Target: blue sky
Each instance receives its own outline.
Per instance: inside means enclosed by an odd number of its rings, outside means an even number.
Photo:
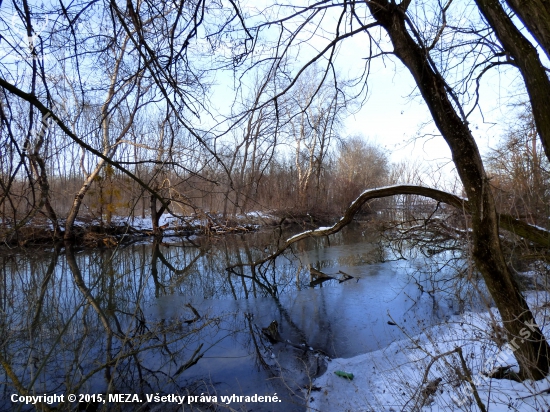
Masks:
[[[430,114],[418,93],[411,75],[395,57],[374,58],[368,81],[369,92],[368,97],[361,109],[347,118],[341,132],[343,136],[360,134],[385,148],[392,161],[412,160],[423,161],[436,168],[447,165],[441,169],[447,180],[453,180],[450,150],[433,125]],[[490,147],[495,147],[500,137],[505,133],[507,124],[513,118],[511,104],[525,99],[523,83],[516,69],[509,66],[499,66],[488,71],[481,80],[479,108],[473,111],[469,117],[470,127],[482,153],[487,153]],[[368,52],[367,36],[360,34],[341,42],[335,65],[337,70],[342,79],[354,77],[363,69]],[[319,51],[332,39],[329,25],[335,21],[334,16],[325,16],[321,30],[326,30],[300,44],[299,51],[293,50],[297,69],[301,61],[305,62]],[[380,43],[385,50],[391,50],[382,34]],[[228,89],[221,100],[227,104]]]
[[[343,136],[360,134],[385,148],[394,162],[417,159],[436,165],[450,163],[450,153],[443,139],[437,133],[431,122],[431,117],[424,103],[417,93],[412,78],[405,68],[394,58],[386,57],[383,61],[380,57],[373,60],[371,73],[368,80],[369,96],[362,108],[345,120],[344,127],[341,132]],[[503,133],[506,121],[512,118],[510,103],[519,101],[523,92],[522,82],[514,68],[507,68],[501,74],[494,68],[483,78],[480,105],[484,118],[477,109],[470,118],[471,128],[483,154],[496,143]],[[357,35],[341,43],[336,64],[339,75],[343,78],[352,77],[362,70],[368,53],[366,35]],[[330,15],[330,11],[325,15],[320,32],[292,52],[296,59],[296,68],[300,68],[300,60],[306,61],[332,39],[330,31],[337,15]],[[227,112],[233,100],[233,92],[229,86],[232,82],[229,73],[216,73],[217,85],[213,91],[211,104],[221,112]],[[249,2],[249,13],[256,8],[267,2]],[[276,27],[265,31],[264,36],[268,38],[278,33]],[[391,50],[391,46],[386,47],[382,35],[381,40],[382,47]],[[203,118],[205,128],[211,121]],[[16,36],[23,32],[15,27]],[[42,25],[47,26],[52,22],[44,21]],[[452,167],[448,166],[445,173],[449,173]]]

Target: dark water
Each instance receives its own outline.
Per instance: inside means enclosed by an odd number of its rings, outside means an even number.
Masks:
[[[185,404],[185,410],[304,410],[306,392],[301,389],[322,372],[331,357],[349,357],[384,347],[394,340],[404,338],[403,331],[413,334],[463,309],[465,300],[455,292],[458,280],[449,276],[452,269],[437,264],[450,256],[417,259],[412,253],[407,260],[397,260],[384,244],[358,224],[330,238],[302,242],[274,262],[250,269],[247,264],[266,255],[281,237],[277,231],[249,235],[187,241],[164,238],[164,243],[148,242],[115,250],[79,252],[68,250],[59,255],[53,252],[32,252],[4,255],[1,270],[1,365],[0,410],[43,410],[39,407],[10,402],[13,394],[44,395],[92,394],[135,393],[143,402],[131,404],[92,402],[79,404],[66,402],[60,405],[63,410],[83,410],[183,410],[175,403],[146,402],[146,395],[196,395],[196,402]],[[283,402],[233,402],[229,405],[220,398],[226,395],[275,395]],[[344,282],[333,280],[311,287],[309,265],[337,278],[342,278],[341,271],[354,277]],[[262,332],[273,320],[277,321],[281,338],[291,343],[271,343]],[[212,397],[201,404],[200,394]]]

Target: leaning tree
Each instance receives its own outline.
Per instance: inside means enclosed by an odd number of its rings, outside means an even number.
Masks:
[[[452,194],[417,186],[397,186],[381,190],[366,191],[347,211],[343,219],[331,228],[306,232],[289,239],[275,255],[279,254],[292,243],[309,236],[323,236],[338,231],[349,222],[362,203],[372,198],[408,194],[426,196],[461,208],[470,215],[473,258],[500,313],[510,342],[522,340],[515,353],[522,378],[540,379],[549,373],[550,348],[539,328],[506,262],[499,236],[499,227],[511,231],[545,248],[550,247],[550,232],[507,215],[499,215],[478,145],[469,124],[471,113],[479,107],[479,85],[482,77],[496,67],[510,65],[516,68],[524,79],[525,89],[530,100],[539,136],[548,157],[548,130],[550,123],[550,82],[544,65],[538,53],[539,47],[548,53],[548,22],[530,8],[523,9],[516,1],[508,0],[509,5],[498,0],[477,0],[473,2],[441,1],[383,0],[337,2],[322,1],[300,6],[279,3],[264,10],[267,21],[255,25],[253,32],[260,38],[264,37],[273,43],[273,54],[267,60],[276,70],[277,64],[305,42],[315,43],[316,52],[292,78],[282,95],[293,88],[310,64],[324,65],[327,75],[336,68],[340,44],[350,37],[363,36],[364,50],[357,50],[366,65],[364,80],[367,85],[370,64],[374,58],[389,58],[402,64],[413,78],[419,93],[430,112],[435,125],[451,150],[452,158],[468,199],[462,199]],[[528,38],[525,29],[519,27],[512,10],[516,10],[526,29],[534,34],[534,42]],[[276,36],[273,32],[274,26],[280,30]],[[548,7],[542,4],[542,10],[547,12]]]

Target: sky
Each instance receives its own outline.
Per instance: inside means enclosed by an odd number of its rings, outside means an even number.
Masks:
[[[392,162],[411,160],[423,161],[431,166],[431,172],[439,170],[446,180],[453,181],[454,177],[450,151],[431,120],[431,116],[415,85],[411,75],[395,57],[374,58],[368,80],[369,96],[360,109],[346,118],[341,132],[342,136],[362,135],[367,139],[385,148]],[[501,136],[505,134],[511,118],[511,104],[518,102],[518,94],[523,92],[522,80],[516,70],[507,66],[489,70],[481,80],[479,109],[474,111],[469,118],[470,127],[483,155],[496,146]],[[360,34],[341,42],[336,64],[337,70],[342,79],[356,75],[363,68],[368,51],[366,37]],[[296,59],[296,67],[301,67],[300,60],[305,62],[332,39],[328,28],[332,18],[328,16],[324,27],[327,31],[322,35],[308,39],[307,43],[300,45],[300,50]],[[391,45],[383,48],[391,51]]]
[[[361,134],[388,149],[394,162],[414,157],[429,161],[445,158],[450,159],[451,154],[445,142],[431,121],[431,116],[425,103],[419,95],[411,76],[405,68],[398,65],[394,68],[380,68],[371,73],[369,98],[359,112],[346,119],[346,129],[349,135]],[[510,96],[505,92],[515,81],[513,73],[508,73],[503,80],[496,75],[487,78],[482,87],[482,95],[480,103],[484,116],[479,111],[475,111],[470,118],[471,129],[482,153],[485,153],[498,142],[500,136],[505,132],[502,120],[509,114]],[[382,66],[379,61],[376,66]]]
[[[361,134],[372,141],[387,149],[392,162],[411,160],[423,161],[432,167],[431,171],[440,170],[447,181],[454,181],[453,167],[450,150],[433,123],[430,113],[416,86],[412,76],[399,60],[392,56],[383,60],[379,57],[373,61],[368,81],[369,87],[369,97],[359,111],[345,120],[345,131],[348,135]],[[491,69],[481,78],[479,106],[468,118],[470,128],[482,155],[488,154],[497,144],[514,122],[516,103],[527,100],[523,81],[518,70],[509,64]],[[343,42],[338,59],[345,64],[340,66],[340,70],[343,74],[346,66],[361,68],[368,53],[366,36],[357,35]],[[390,45],[382,48],[390,51],[394,48]],[[471,106],[465,108],[466,113]]]
[[[369,88],[368,98],[360,109],[345,119],[341,135],[348,136],[359,134],[386,149],[392,162],[415,159],[435,165],[442,165],[446,175],[451,176],[450,151],[431,122],[431,117],[424,103],[418,94],[411,76],[405,68],[395,59],[384,59],[378,58],[373,60],[371,73],[368,80]],[[490,147],[494,147],[505,130],[503,119],[510,119],[510,104],[521,85],[521,81],[513,68],[500,75],[494,69],[487,73],[482,83],[480,105],[483,111],[483,118],[478,110],[472,114],[470,121],[472,130],[482,153],[487,153]],[[339,74],[343,77],[352,76],[363,68],[368,51],[365,35],[357,35],[342,42],[336,63]],[[330,27],[336,19],[336,15],[327,14],[324,21],[327,32],[311,38],[305,44],[301,45],[296,67],[300,67],[300,58],[304,60],[321,49],[331,40]],[[217,78],[218,85],[212,96],[213,104],[222,112],[230,106],[233,100],[230,75],[219,74]],[[262,0],[248,3],[248,11],[252,13],[259,8],[265,7],[268,3]],[[44,21],[42,26],[48,26],[50,22]],[[14,26],[17,33],[21,31]],[[278,33],[274,27],[273,32]]]

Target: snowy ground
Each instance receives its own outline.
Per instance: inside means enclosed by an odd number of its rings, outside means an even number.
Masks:
[[[180,216],[176,216],[168,214],[163,214],[159,220],[159,226],[164,227],[164,236],[177,235],[179,231],[187,229],[196,229],[207,226],[210,222],[206,217]],[[271,215],[261,212],[250,212],[245,215],[240,215],[236,216],[236,220],[241,222],[248,228],[258,229],[263,224],[268,224],[272,222],[276,219]],[[114,224],[128,224],[134,228],[143,231],[152,230],[152,222],[149,216],[144,218],[140,217],[120,217],[116,216],[111,219]],[[214,215],[213,218],[222,225],[227,224],[220,215]]]
[[[500,320],[495,310],[483,313],[468,313],[452,318],[445,324],[430,328],[421,335],[412,337],[393,343],[384,349],[347,359],[335,359],[329,362],[327,372],[313,381],[313,388],[309,395],[309,411],[351,411],[355,412],[372,411],[480,411],[472,392],[471,386],[458,376],[465,373],[458,352],[441,355],[460,347],[481,401],[489,412],[518,411],[550,411],[550,394],[542,393],[550,388],[550,377],[539,381],[526,381],[521,383],[503,379],[489,379],[482,373],[491,371],[495,367],[511,365],[518,371],[512,351],[506,343],[499,348],[491,337],[502,333],[491,326]],[[532,292],[527,297],[537,322],[548,339],[550,335],[550,310],[547,303],[550,299],[550,293]],[[354,379],[350,380],[337,376],[335,370],[354,374]]]

